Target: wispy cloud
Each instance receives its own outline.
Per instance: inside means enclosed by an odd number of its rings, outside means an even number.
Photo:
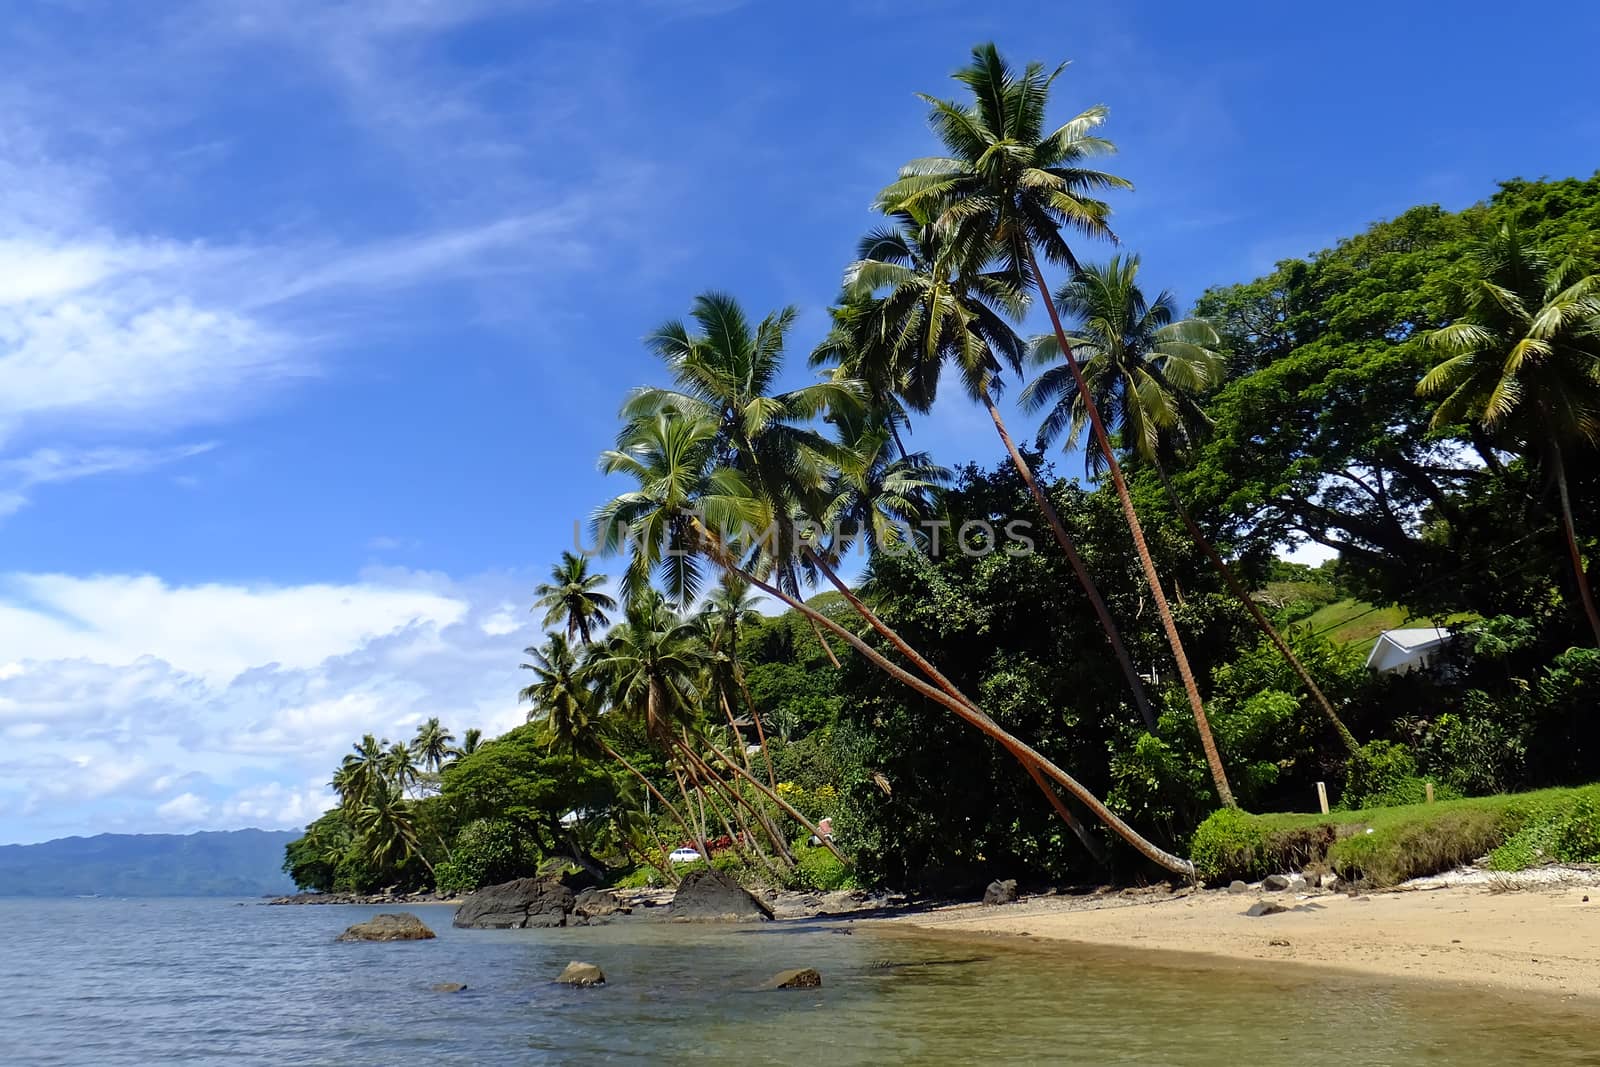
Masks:
[[[217,446],[214,441],[155,449],[108,446],[81,450],[42,448],[22,456],[0,460],[0,516],[11,514],[28,503],[30,490],[42,485],[71,481],[104,474],[141,472],[181,461],[210,451]]]

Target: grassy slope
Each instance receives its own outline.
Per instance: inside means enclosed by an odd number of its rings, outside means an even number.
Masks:
[[[1359,811],[1336,811],[1327,815],[1287,813],[1260,815],[1218,812],[1195,834],[1194,857],[1203,877],[1213,881],[1233,877],[1248,878],[1310,866],[1327,866],[1345,877],[1383,886],[1450,869],[1496,851],[1522,830],[1556,821],[1579,805],[1600,806],[1600,784],[1568,789],[1555,789]],[[1502,852],[1498,866],[1518,866],[1537,861],[1535,856],[1514,857]]]
[[[1349,597],[1326,605],[1296,624],[1296,628],[1309,628],[1313,633],[1323,634],[1337,644],[1358,644],[1364,654],[1370,652],[1380,633],[1386,630],[1410,626],[1418,627],[1437,625],[1442,626],[1475,618],[1469,614],[1456,614],[1433,619],[1409,617],[1405,608],[1398,606],[1375,607],[1370,604]]]

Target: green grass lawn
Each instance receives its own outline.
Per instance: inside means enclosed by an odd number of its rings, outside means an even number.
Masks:
[[[1369,653],[1382,631],[1406,627],[1444,626],[1477,618],[1468,612],[1434,618],[1411,618],[1404,607],[1396,606],[1379,607],[1351,598],[1347,598],[1326,605],[1295,624],[1296,628],[1308,628],[1314,633],[1324,635],[1337,644],[1358,645],[1363,654]]]
[[[1227,809],[1213,814],[1196,833],[1191,852],[1201,877],[1212,882],[1299,870],[1309,866],[1330,868],[1346,878],[1382,887],[1447,870],[1489,854],[1491,868],[1513,870],[1549,861],[1600,862],[1600,784],[1356,811],[1335,811],[1327,815],[1290,813],[1256,815]]]

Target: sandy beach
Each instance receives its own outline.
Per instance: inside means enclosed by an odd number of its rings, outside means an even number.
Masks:
[[[1394,891],[1364,895],[1205,891],[1083,897],[1035,897],[997,908],[968,903],[884,920],[949,933],[1009,935],[1119,948],[1200,954],[1232,960],[1320,967],[1376,976],[1445,982],[1569,1001],[1590,1000],[1600,1005],[1600,876],[1588,871],[1562,883],[1425,880]],[[1286,912],[1254,918],[1244,912],[1263,898],[1292,908]]]

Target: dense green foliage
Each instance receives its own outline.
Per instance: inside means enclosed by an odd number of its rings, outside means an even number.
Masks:
[[[780,391],[794,308],[754,318],[731,295],[709,291],[647,339],[666,379],[625,397],[617,443],[600,461],[622,490],[593,515],[599,545],[620,563],[620,604],[601,591],[605,577],[569,554],[535,595],[554,633],[528,651],[530,724],[445,763],[441,738],[407,747],[365,738],[334,780],[344,802],[290,848],[288,868],[302,884],[331,887],[426,883],[457,890],[559,861],[604,877],[673,879],[666,851],[687,843],[740,876],[817,889],[857,882],[959,889],[1002,875],[1062,880],[1164,868],[1217,876],[1314,859],[1380,882],[1501,847],[1526,857],[1591,854],[1593,808],[1508,798],[1496,803],[1451,798],[1582,783],[1600,766],[1600,655],[1584,609],[1600,491],[1600,284],[1592,238],[1600,219],[1600,179],[1504,183],[1488,201],[1456,213],[1424,205],[1256,280],[1206,291],[1187,319],[1166,294],[1147,296],[1137,257],[1084,265],[1066,237],[1107,237],[1108,194],[1126,184],[1085,164],[1106,149],[1096,108],[1052,130],[1044,118],[1055,77],[1040,66],[1013,71],[987,46],[957,76],[971,99],[929,102],[944,155],[911,162],[878,198],[886,220],[863,240],[813,362],[830,369],[813,385]],[[901,442],[910,416],[927,413],[946,372],[993,418],[1009,462],[950,474]],[[1428,670],[1378,676],[1363,666],[1375,630],[1410,619],[1449,622],[1458,637]],[[1013,377],[1041,416],[1036,451],[1017,446],[994,399]],[[1042,449],[1106,425],[1083,482],[1058,479]],[[1054,295],[1062,330],[1030,344],[1015,332],[1033,298],[1051,296],[1040,260],[1066,277]],[[1322,781],[1345,816],[1261,820],[1217,805],[1304,811]],[[1315,569],[1273,558],[1307,540],[1339,554]],[[858,548],[867,564],[854,593],[839,575]],[[826,818],[837,840],[792,847]],[[1359,823],[1375,832],[1334,840],[1332,827]],[[1430,782],[1440,803],[1415,810]]]

